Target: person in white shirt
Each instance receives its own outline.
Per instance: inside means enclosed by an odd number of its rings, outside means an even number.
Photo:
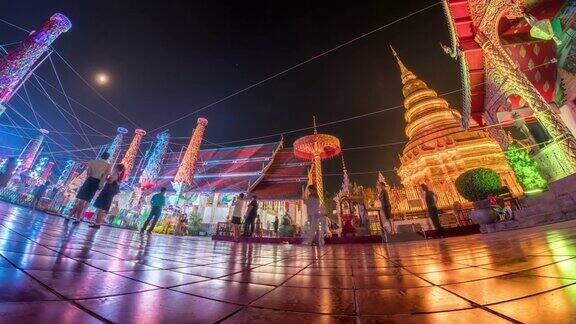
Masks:
[[[92,160],[88,162],[86,172],[86,179],[76,194],[76,202],[70,212],[70,216],[75,218],[74,223],[79,223],[81,220],[88,204],[94,197],[100,186],[102,181],[106,179],[110,172],[110,165],[107,160],[110,156],[108,152],[101,153],[100,159],[96,160]]]
[[[233,231],[234,241],[238,241],[240,236],[240,228],[242,213],[245,201],[244,198],[244,194],[240,193],[238,197],[235,197],[233,202],[232,204],[233,208],[231,221],[233,229]]]
[[[324,244],[324,238],[326,226],[325,217],[325,212],[323,207],[321,206],[318,194],[314,185],[309,185],[307,188],[308,194],[306,198],[304,198],[304,203],[306,207],[309,223],[310,221],[310,228],[303,243],[303,244],[307,245],[311,245],[316,235],[318,234],[318,246],[322,247]]]

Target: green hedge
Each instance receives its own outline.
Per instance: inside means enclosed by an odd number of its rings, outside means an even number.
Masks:
[[[494,170],[486,168],[476,168],[462,173],[456,180],[455,184],[457,189],[461,196],[470,201],[479,201],[487,198],[488,194],[493,193],[491,194],[498,195],[502,190],[502,184],[499,175]]]

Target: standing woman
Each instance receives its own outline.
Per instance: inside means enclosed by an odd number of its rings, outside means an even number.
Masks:
[[[103,221],[104,217],[109,210],[111,206],[114,196],[120,192],[120,183],[124,177],[125,168],[123,164],[117,164],[114,171],[112,173],[107,179],[103,189],[100,192],[94,203],[94,207],[98,209],[96,217],[95,224],[89,226],[95,228],[99,228]]]
[[[242,213],[244,202],[244,194],[240,192],[239,196],[234,199],[233,205],[233,209],[231,223],[232,223],[233,231],[234,241],[238,241],[240,236],[240,228]]]
[[[101,153],[100,159],[89,161],[87,166],[86,175],[86,179],[76,194],[76,201],[69,215],[75,217],[74,223],[79,223],[89,202],[93,199],[100,186],[101,181],[104,180],[110,171],[110,166],[107,160],[111,155],[107,152]]]
[[[307,187],[308,195],[304,200],[304,202],[308,216],[308,219],[310,223],[310,228],[307,237],[303,242],[304,245],[311,245],[315,237],[318,231],[318,246],[321,247],[324,245],[324,232],[326,227],[325,222],[325,213],[323,208],[320,203],[319,197],[315,185],[310,185]]]

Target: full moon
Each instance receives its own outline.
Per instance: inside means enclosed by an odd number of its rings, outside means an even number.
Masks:
[[[98,85],[105,85],[109,83],[109,76],[105,73],[99,73],[95,75],[95,80]]]

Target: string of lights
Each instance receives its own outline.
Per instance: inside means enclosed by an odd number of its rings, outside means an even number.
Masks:
[[[279,77],[327,55],[353,43],[369,36],[402,21],[412,17],[423,12],[441,4],[441,2],[436,2],[392,21],[372,30],[340,44],[332,48],[311,57],[264,79],[232,93],[182,116],[170,122],[156,128],[150,132],[153,132],[171,125],[210,108],[228,100],[240,94],[244,93],[265,83]]]

